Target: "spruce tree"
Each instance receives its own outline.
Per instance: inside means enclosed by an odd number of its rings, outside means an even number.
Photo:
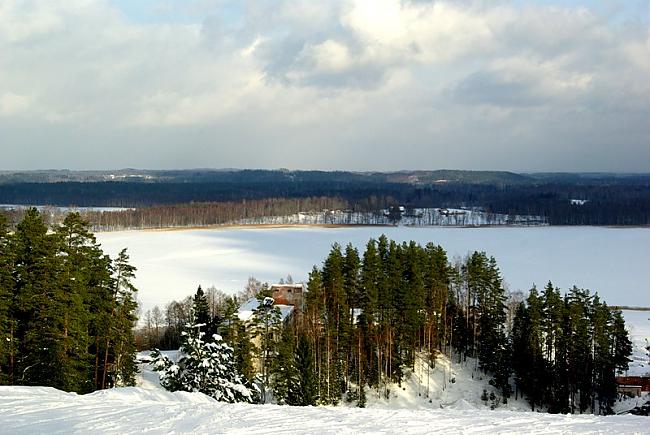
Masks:
[[[282,330],[282,336],[277,348],[277,355],[272,364],[272,378],[271,385],[273,389],[273,394],[278,404],[296,405],[300,402],[299,391],[299,381],[295,361],[295,353],[296,349],[293,328],[290,326],[285,326]]]
[[[304,333],[299,339],[296,351],[295,367],[298,379],[298,393],[296,403],[291,403],[300,406],[311,406],[316,405],[318,400],[317,387],[318,380],[316,376],[311,347],[310,342]]]
[[[171,391],[179,391],[200,392],[210,396],[217,400],[231,403],[238,402],[247,402],[252,403],[255,399],[256,393],[247,387],[243,378],[235,369],[233,359],[233,349],[222,341],[222,337],[216,334],[208,341],[204,341],[204,334],[196,324],[189,324],[183,332],[183,341],[180,350],[182,356],[176,364],[156,350],[152,354],[152,365],[155,371],[159,371],[161,385]]]
[[[207,298],[201,286],[199,286],[194,296],[193,301],[193,306],[194,318],[196,323],[202,325],[201,328],[204,333],[209,336],[213,333],[212,320],[210,315],[210,311],[208,303]]]

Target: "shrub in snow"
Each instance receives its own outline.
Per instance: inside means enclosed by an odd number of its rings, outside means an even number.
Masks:
[[[157,350],[151,353],[153,370],[159,372],[161,386],[170,391],[177,391],[200,392],[210,396],[217,400],[231,403],[238,402],[254,402],[258,392],[254,387],[248,387],[245,379],[237,372],[233,362],[233,349],[222,341],[222,337],[216,334],[212,336],[212,341],[207,342],[202,339],[204,334],[200,330],[203,324],[188,325],[182,334],[181,357],[176,364]]]

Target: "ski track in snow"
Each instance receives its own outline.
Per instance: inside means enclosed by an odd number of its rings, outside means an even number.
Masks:
[[[329,434],[333,433],[420,434],[436,432],[448,434],[503,434],[598,433],[637,434],[648,433],[646,417],[629,416],[557,415],[530,412],[474,410],[407,410],[363,409],[340,407],[284,407],[273,405],[222,404],[201,394],[177,393],[137,388],[123,388],[103,391],[81,396],[45,387],[0,387],[0,432],[10,434],[63,433],[221,433],[244,434]]]

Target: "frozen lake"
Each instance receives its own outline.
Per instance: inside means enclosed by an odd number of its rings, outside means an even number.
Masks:
[[[136,284],[140,291],[139,298],[145,311],[157,304],[163,306],[172,299],[180,299],[194,292],[199,284],[205,287],[214,286],[227,292],[236,292],[243,288],[249,275],[271,283],[290,273],[296,281],[305,280],[314,263],[320,265],[334,241],[344,245],[350,242],[362,250],[370,238],[378,238],[381,234],[398,241],[414,240],[423,244],[430,241],[444,246],[450,258],[464,255],[474,250],[482,250],[496,258],[505,281],[511,290],[527,290],[534,284],[541,288],[550,280],[564,290],[574,285],[596,291],[611,305],[631,305],[650,306],[650,229],[642,228],[567,227],[445,228],[370,227],[313,228],[237,228],[167,231],[132,231],[97,234],[105,251],[113,257],[122,247],[127,247],[134,265],[138,268]]]
[[[298,281],[305,280],[313,265],[320,265],[334,241],[344,245],[351,242],[362,251],[370,238],[378,238],[382,233],[395,240],[402,241],[414,240],[422,244],[430,241],[444,246],[450,258],[465,255],[474,250],[483,250],[497,259],[504,279],[511,290],[527,290],[534,284],[541,288],[550,280],[564,290],[574,285],[596,291],[611,305],[650,306],[650,229],[639,228],[565,227],[424,228],[392,227],[297,228],[231,228],[198,230],[117,232],[98,234],[98,238],[107,253],[114,257],[123,247],[127,247],[133,263],[138,268],[136,284],[143,313],[157,304],[162,308],[173,299],[179,300],[194,293],[200,283],[204,288],[214,286],[229,293],[235,293],[243,288],[249,276],[272,283],[290,274]],[[627,312],[625,316],[635,347],[630,374],[642,374],[649,370],[644,350],[645,338],[650,337],[650,312]]]

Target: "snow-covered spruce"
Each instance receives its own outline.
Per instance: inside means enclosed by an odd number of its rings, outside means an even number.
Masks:
[[[170,391],[177,391],[200,392],[212,397],[219,401],[231,403],[240,402],[246,402],[253,403],[259,394],[255,386],[246,386],[246,380],[237,371],[233,362],[233,349],[225,343],[220,335],[214,333],[211,341],[203,341],[204,333],[200,330],[205,324],[188,324],[183,334],[183,342],[180,349],[181,358],[176,362],[171,361],[168,357],[155,350],[151,353],[153,370],[159,372],[161,386]]]

